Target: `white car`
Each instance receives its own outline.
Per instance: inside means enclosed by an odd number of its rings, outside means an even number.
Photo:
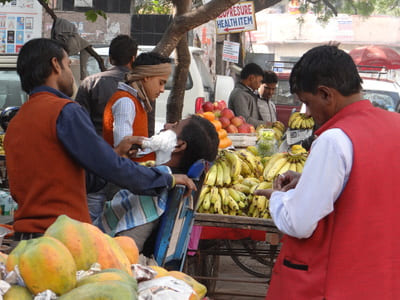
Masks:
[[[213,82],[212,77],[202,59],[202,55],[204,55],[204,50],[194,47],[189,47],[191,58],[188,77],[186,83],[182,114],[182,118],[197,111],[205,101],[225,100],[227,102],[231,91],[234,87],[234,81],[232,77],[228,76],[217,75],[216,83]],[[156,99],[156,117],[155,132],[161,130],[166,122],[166,116],[167,102],[172,86],[172,78],[173,74],[172,72],[165,86],[165,91]],[[109,47],[93,48],[103,59],[107,68],[111,66],[108,59]],[[87,67],[87,72],[89,75],[100,72],[97,61],[90,56]],[[142,52],[150,52],[155,46],[148,46],[140,45],[138,48],[138,55]],[[174,52],[170,56],[174,61]],[[76,72],[78,75],[79,67]]]
[[[373,105],[384,109],[390,111],[400,111],[400,86],[397,82],[390,80],[386,79],[372,78],[367,78],[363,77],[363,91],[364,99],[370,100]]]

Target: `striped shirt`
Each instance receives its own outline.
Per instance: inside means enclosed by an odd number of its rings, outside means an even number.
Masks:
[[[138,195],[131,193],[129,190],[123,189],[116,193],[112,200],[106,203],[106,204],[103,214],[92,223],[100,228],[104,232],[112,236],[122,231],[130,229],[153,221],[159,218],[164,213],[168,196],[168,190],[166,189],[160,193],[160,196],[152,196]],[[163,172],[170,173],[171,175],[171,170],[166,166],[157,166],[156,168]]]

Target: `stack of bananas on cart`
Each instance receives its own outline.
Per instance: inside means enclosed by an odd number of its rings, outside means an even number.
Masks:
[[[266,165],[263,174],[263,178],[267,181],[272,181],[280,174],[282,174],[289,170],[301,173],[303,169],[305,161],[306,161],[308,153],[301,145],[292,145],[288,152],[277,153],[271,156]]]
[[[302,113],[298,112],[293,112],[295,113],[292,113],[288,121],[288,127],[291,129],[311,129],[313,128],[315,123],[314,122],[313,118],[311,116],[309,117]]]
[[[232,150],[221,150],[217,158],[207,173],[204,182],[197,204],[196,210],[201,213],[207,213],[228,215],[270,218],[268,206],[269,201],[265,196],[253,195],[254,191],[258,189],[267,189],[272,188],[273,179],[284,170],[294,169],[297,165],[302,166],[306,160],[307,151],[300,146],[296,145],[290,152],[284,153],[276,153],[266,160],[264,165],[261,158],[248,149]]]

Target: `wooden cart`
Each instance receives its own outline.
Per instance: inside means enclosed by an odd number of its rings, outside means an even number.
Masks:
[[[222,229],[226,228],[254,230],[260,230],[265,232],[264,240],[253,240],[250,238],[234,240],[227,239],[230,237],[221,237],[221,239],[200,240],[198,249],[189,249],[188,252],[195,251],[196,255],[187,257],[185,267],[185,272],[207,285],[208,291],[208,295],[216,295],[216,281],[231,281],[244,282],[243,276],[238,276],[238,278],[223,278],[218,276],[219,270],[219,261],[221,256],[230,256],[237,265],[244,271],[255,276],[245,281],[250,284],[253,283],[259,283],[268,284],[270,277],[272,268],[279,250],[280,233],[271,219],[265,219],[249,217],[196,213],[194,224],[202,226]],[[258,294],[250,295],[248,291],[243,294],[231,294],[223,293],[223,295],[260,297],[264,298],[266,294],[262,295]]]

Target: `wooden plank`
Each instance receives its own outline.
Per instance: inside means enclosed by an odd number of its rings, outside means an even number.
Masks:
[[[279,232],[274,223],[272,219],[253,218],[251,217],[240,216],[220,215],[216,214],[196,213],[195,216],[195,225],[205,226],[220,227],[235,228],[248,229],[265,230],[271,232]]]

